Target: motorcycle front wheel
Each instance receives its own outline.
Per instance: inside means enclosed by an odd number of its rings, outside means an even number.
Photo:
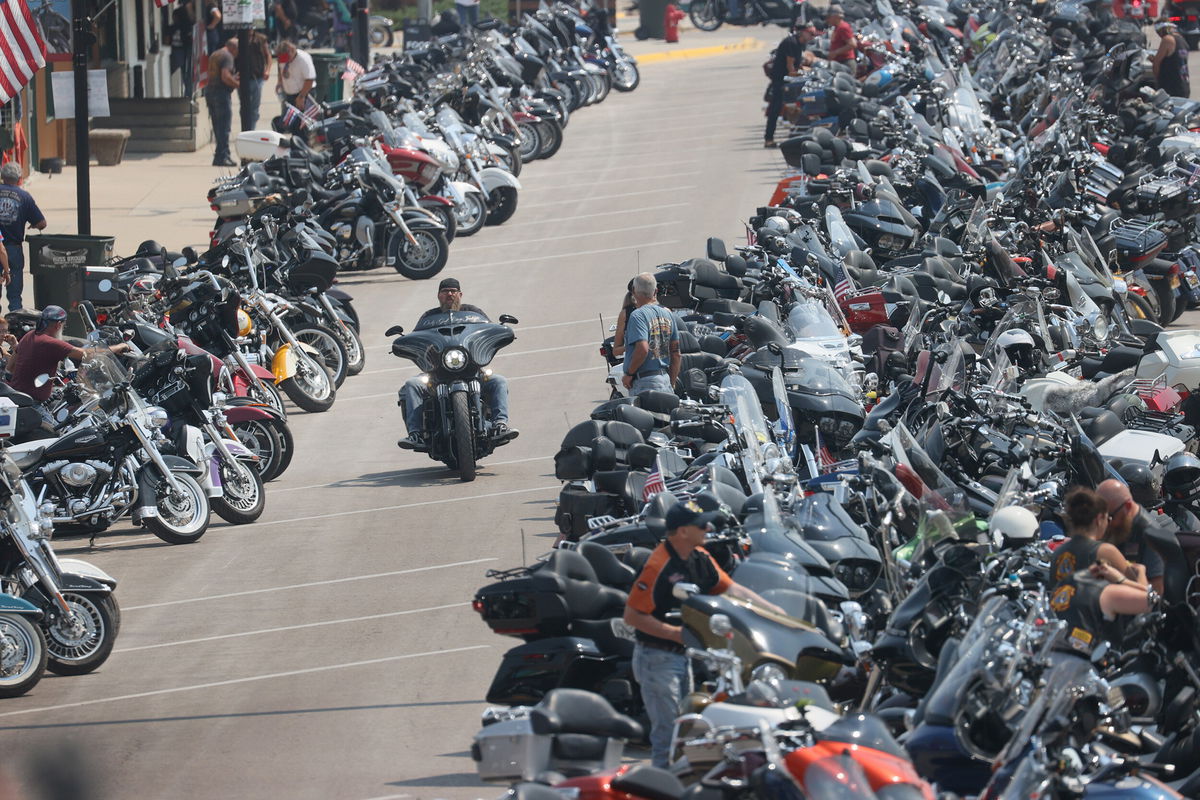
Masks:
[[[291,377],[281,382],[279,386],[298,407],[310,413],[320,413],[328,410],[333,404],[336,398],[336,388],[332,376],[320,362],[303,352],[297,352],[296,357],[296,373]]]
[[[178,492],[172,492],[164,480],[155,485],[155,504],[159,516],[144,519],[144,524],[154,535],[171,544],[185,544],[195,542],[205,534],[210,521],[210,507],[207,495],[192,476],[175,472],[174,477],[180,488]]]
[[[541,147],[540,137],[536,125],[528,122],[522,122],[518,124],[521,137],[521,141],[519,146],[520,158],[525,163],[539,158]]]
[[[621,59],[613,67],[613,88],[620,92],[630,92],[637,88],[640,82],[640,74],[637,65],[627,60]]]
[[[254,523],[265,511],[265,492],[262,476],[248,464],[235,459],[231,463],[222,463],[220,467],[223,494],[210,500],[213,512],[226,521],[237,525]]]
[[[549,119],[538,123],[539,134],[542,144],[542,148],[538,158],[543,159],[549,158],[555,155],[561,147],[563,140],[563,130],[557,120]]]
[[[452,395],[452,406],[454,430],[454,440],[459,477],[462,482],[472,482],[476,476],[476,462],[474,450],[474,437],[467,393],[459,391]]]
[[[111,604],[90,595],[64,592],[62,596],[72,611],[73,620],[61,616],[46,626],[45,636],[48,655],[47,670],[60,675],[77,675],[89,673],[101,666],[108,658],[115,644],[118,626],[114,617],[115,599]]]
[[[262,420],[255,419],[229,423],[240,443],[259,458],[254,463],[254,468],[264,482],[271,480],[281,472],[279,466],[282,461],[284,453],[283,446],[275,427]]]
[[[315,349],[317,354],[306,354],[323,364],[333,379],[335,387],[340,387],[347,376],[348,360],[346,348],[337,335],[323,325],[307,323],[299,323],[292,333],[297,340]]]
[[[481,230],[486,221],[487,207],[482,193],[472,192],[464,195],[463,202],[456,205],[454,209],[458,227],[458,236],[469,237]]]
[[[689,12],[689,17],[693,25],[699,30],[707,32],[715,31],[722,25],[723,21],[720,11],[719,0],[698,0],[690,5]]]
[[[518,195],[517,188],[509,186],[501,186],[492,190],[489,197],[491,205],[487,217],[487,225],[498,225],[502,224],[512,217],[517,208]]]
[[[0,698],[16,697],[27,693],[42,679],[47,663],[48,653],[43,632],[40,628],[21,615],[0,614]]]
[[[410,241],[401,230],[393,235],[392,243],[395,270],[405,277],[416,280],[429,279],[439,273],[444,267],[448,258],[448,244],[441,232],[430,228],[416,228],[411,230],[414,241]]]
[[[365,367],[365,350],[358,332],[348,324],[343,329],[340,325],[336,332],[346,352],[347,358],[347,376],[359,375]]]

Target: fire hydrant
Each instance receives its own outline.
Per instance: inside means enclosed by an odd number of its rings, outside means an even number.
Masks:
[[[679,40],[679,33],[678,28],[679,24],[686,16],[684,12],[671,2],[666,7],[664,19],[665,39],[666,43],[677,43]]]

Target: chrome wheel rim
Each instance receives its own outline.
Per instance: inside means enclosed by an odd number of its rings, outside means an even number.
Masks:
[[[58,661],[69,662],[81,661],[91,656],[102,643],[105,635],[104,623],[98,608],[89,598],[80,595],[64,593],[63,597],[72,611],[71,619],[61,615],[48,629],[47,647],[51,655]]]

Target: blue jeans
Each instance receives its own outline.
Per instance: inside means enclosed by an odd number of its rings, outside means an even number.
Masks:
[[[264,81],[260,79],[243,78],[238,89],[240,104],[241,131],[247,131],[256,129],[259,116],[262,88]]]
[[[651,723],[650,738],[653,767],[668,768],[674,722],[679,715],[679,707],[682,700],[693,688],[689,661],[684,654],[648,647],[639,643],[635,646],[632,665],[634,677],[638,681],[646,711]]]
[[[669,375],[665,372],[657,374],[635,377],[630,388],[630,396],[634,396],[649,391],[664,391],[668,392],[672,391]]]
[[[727,4],[727,18],[736,18],[741,16],[741,5],[740,0],[726,0]]]
[[[456,3],[455,8],[459,21],[460,26],[465,29],[472,27],[479,21],[479,5],[465,5]]]
[[[22,301],[23,277],[25,262],[23,246],[19,244],[6,244],[5,248],[10,268],[10,281],[7,287],[8,310],[13,311],[22,308]]]
[[[408,433],[421,432],[423,428],[424,403],[428,393],[427,385],[417,377],[406,381],[399,393],[400,400]],[[480,384],[483,400],[490,412],[490,423],[508,423],[508,391],[507,380],[501,375],[494,373]]]
[[[232,89],[215,89],[210,86],[205,93],[206,102],[213,128],[215,145],[214,161],[220,161],[230,157],[229,141],[232,121]]]

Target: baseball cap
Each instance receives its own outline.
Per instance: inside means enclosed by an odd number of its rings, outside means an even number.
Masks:
[[[665,517],[665,524],[668,532],[673,531],[681,526],[692,525],[704,528],[715,519],[719,512],[715,511],[706,511],[695,500],[679,501],[668,511]]]
[[[844,16],[844,10],[842,6],[837,4],[833,4],[829,6],[827,11],[827,15],[833,15]]]
[[[461,291],[461,287],[459,281],[453,278],[445,278],[439,283],[438,292],[449,289],[459,291]]]

